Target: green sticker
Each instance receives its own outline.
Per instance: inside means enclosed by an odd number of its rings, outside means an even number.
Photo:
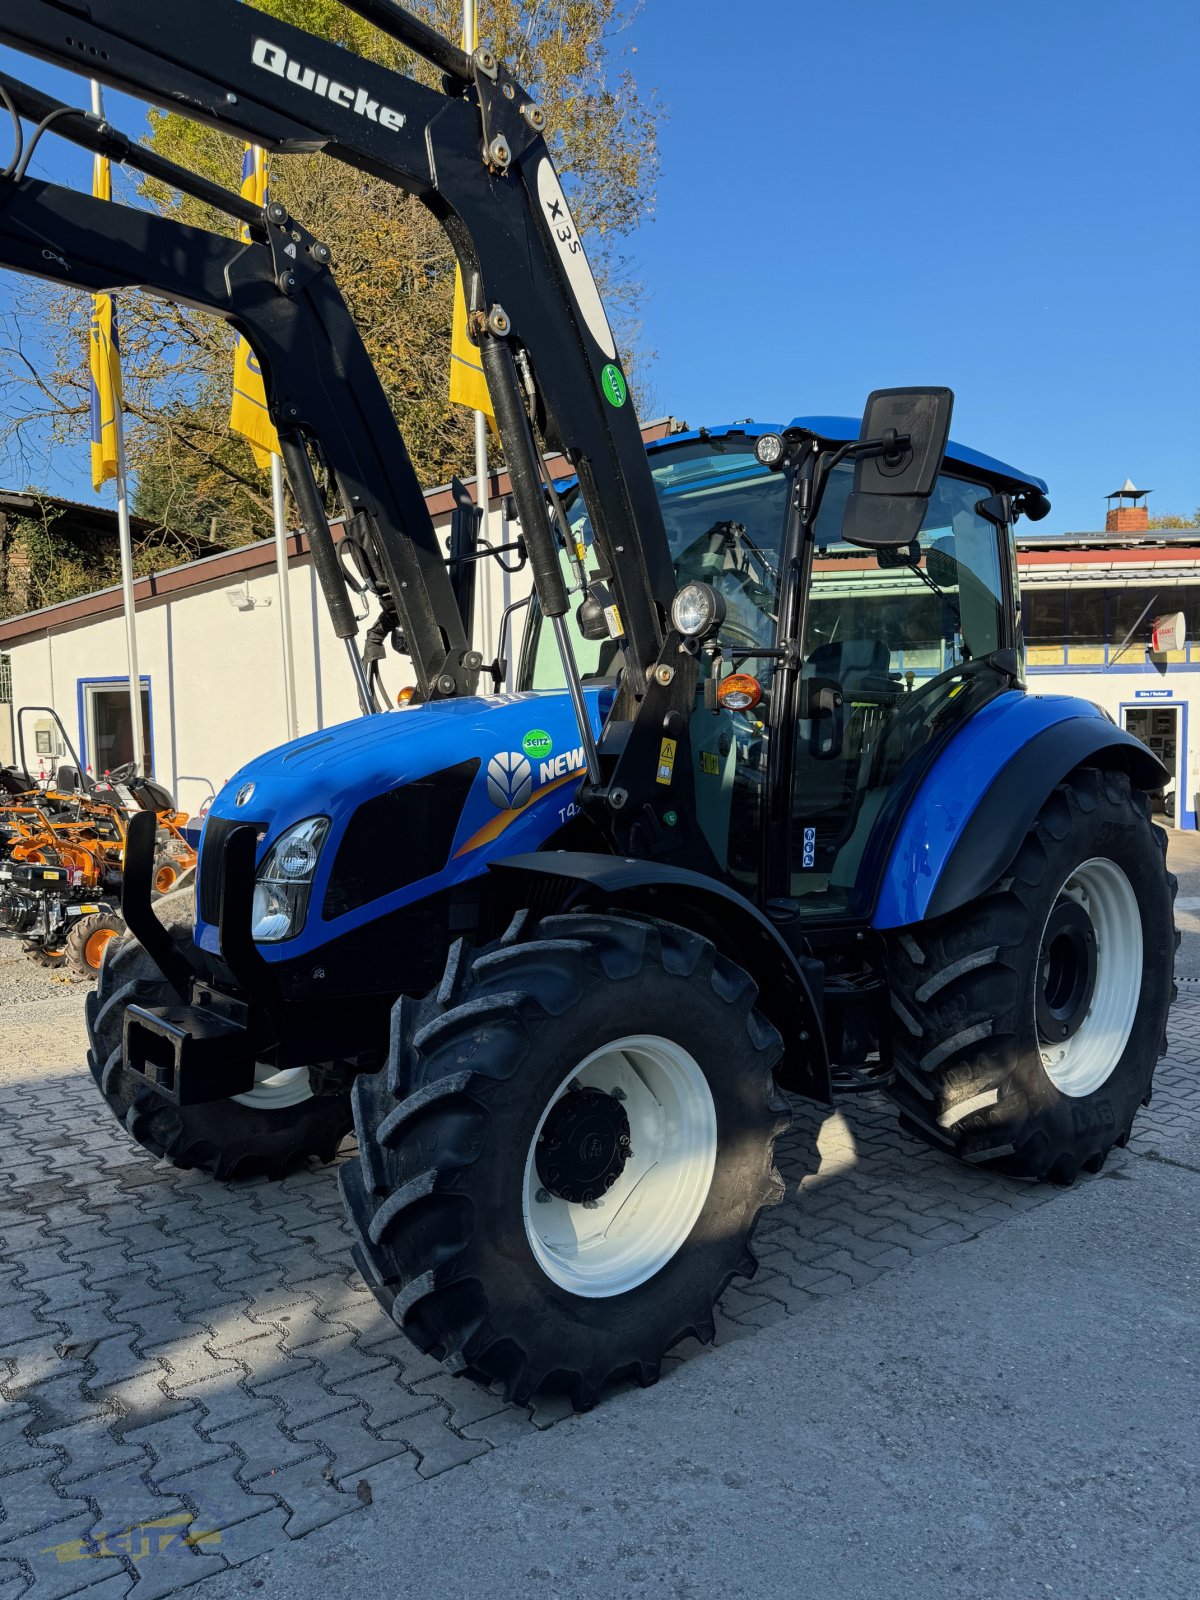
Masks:
[[[522,741],[522,747],[525,754],[532,759],[545,759],[552,753],[553,746],[551,737],[545,730],[539,729],[527,731]]]
[[[626,381],[619,367],[610,362],[602,370],[602,387],[605,397],[613,407],[619,408],[625,404],[628,393]]]

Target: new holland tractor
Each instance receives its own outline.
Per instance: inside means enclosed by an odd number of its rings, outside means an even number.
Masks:
[[[152,911],[153,819],[132,818],[125,857],[125,914],[134,936],[109,949],[88,1013],[91,1071],[110,1110],[148,1154],[228,1178],[332,1159],[353,1126],[358,1150],[339,1170],[358,1265],[381,1303],[416,1346],[523,1399],[545,1386],[586,1407],[611,1378],[652,1382],[678,1339],[712,1337],[714,1305],[734,1274],[752,1274],[755,1218],[783,1193],[772,1152],[790,1117],[782,1089],[827,1102],[840,1091],[884,1089],[910,1132],[950,1156],[1015,1177],[1065,1183],[1100,1166],[1149,1097],[1173,991],[1173,885],[1147,799],[1164,772],[1148,751],[1087,702],[1026,692],[1013,539],[1015,520],[1049,510],[1043,481],[948,439],[951,397],[945,389],[880,390],[858,420],[807,416],[781,426],[711,428],[644,450],[619,355],[547,147],[545,114],[485,47],[468,56],[387,0],[350,3],[443,72],[437,92],[228,0],[209,0],[204,31],[150,0],[29,0],[0,22],[0,39],[277,150],[317,148],[409,190],[443,221],[459,256],[535,586],[516,692],[478,692],[482,666],[392,414],[332,279],[329,250],[275,203],[260,212],[98,123],[5,79],[12,111],[205,199],[251,230],[246,244],[38,183],[19,162],[0,183],[0,262],[93,292],[135,284],[226,319],[254,346],[314,562],[359,690],[363,716],[263,754],[218,794],[201,839],[195,929],[167,931]],[[407,710],[378,713],[374,665],[387,637],[407,655],[417,687]],[[360,650],[342,560],[377,597],[381,618]],[[551,449],[566,455],[577,477],[556,484],[544,466]]]

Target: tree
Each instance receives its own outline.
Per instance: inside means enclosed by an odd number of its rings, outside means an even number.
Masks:
[[[383,382],[423,483],[441,483],[471,463],[471,417],[447,399],[454,258],[447,238],[426,208],[399,190],[326,157],[289,155],[271,158],[271,192],[334,250],[334,271]],[[639,0],[481,0],[479,31],[547,110],[550,142],[601,285],[627,347],[641,343],[635,312],[640,290],[622,246],[653,208],[660,109],[622,62],[622,37]],[[140,296],[125,296],[121,307],[129,456],[138,513],[174,528],[235,544],[270,534],[269,486],[244,443],[228,433],[232,337],[214,320]],[[83,450],[87,426],[86,305],[58,291],[26,289],[0,343],[13,383],[0,422],[0,438],[12,458],[35,459],[39,440]],[[257,7],[397,70],[435,83],[435,72],[335,0],[254,0]],[[171,158],[236,190],[243,152],[238,142],[173,113],[151,112],[149,143]],[[125,197],[192,224],[229,233],[230,220],[192,199],[146,182]],[[456,37],[462,19],[458,0],[418,0],[416,8],[444,32]],[[34,313],[45,318],[41,344],[28,342]]]
[[[1194,528],[1200,528],[1200,508],[1198,506],[1190,518],[1174,513],[1166,513],[1150,516],[1148,526],[1150,530],[1178,530]]]

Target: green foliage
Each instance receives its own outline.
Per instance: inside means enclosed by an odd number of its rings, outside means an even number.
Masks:
[[[42,501],[35,516],[0,518],[0,618],[19,615],[120,583],[119,553],[116,541],[92,538],[74,539],[63,532],[63,524],[69,520],[54,501]],[[150,531],[135,540],[134,566],[137,576],[163,570],[195,557],[200,546],[177,532]]]
[[[1197,507],[1190,518],[1174,513],[1166,513],[1150,516],[1148,525],[1151,530],[1180,530],[1194,528],[1200,528],[1200,507]]]

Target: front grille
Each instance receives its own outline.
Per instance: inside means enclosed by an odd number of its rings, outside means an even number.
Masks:
[[[210,814],[205,821],[201,838],[197,875],[199,916],[202,921],[212,925],[219,924],[224,851],[228,836],[248,819],[227,819]]]
[[[337,850],[323,906],[323,918],[328,921],[445,869],[461,815],[481,761],[475,756],[455,765],[407,783],[364,802],[351,817]]]

